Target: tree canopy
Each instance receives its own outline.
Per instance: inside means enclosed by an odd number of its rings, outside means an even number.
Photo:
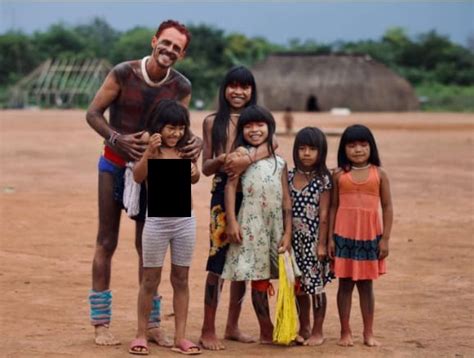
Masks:
[[[433,30],[410,39],[403,28],[389,28],[379,40],[341,41],[330,43],[320,43],[314,40],[302,41],[298,39],[291,39],[287,45],[276,45],[261,37],[251,38],[239,33],[226,33],[222,30],[205,24],[187,26],[193,37],[188,49],[185,59],[177,63],[176,68],[191,80],[193,85],[193,98],[202,100],[207,108],[211,105],[216,94],[220,81],[228,69],[234,65],[242,64],[250,67],[273,52],[295,51],[322,54],[340,53],[367,54],[386,65],[416,86],[439,85],[469,87],[474,86],[474,40],[470,39],[471,46],[466,48],[452,42],[445,36]],[[11,85],[30,72],[47,58],[88,57],[103,58],[114,64],[133,59],[139,59],[151,52],[151,39],[156,29],[137,27],[124,32],[116,31],[104,19],[96,18],[88,23],[76,26],[68,26],[62,23],[54,24],[45,31],[29,35],[16,31],[11,31],[0,35],[0,82],[3,87]]]

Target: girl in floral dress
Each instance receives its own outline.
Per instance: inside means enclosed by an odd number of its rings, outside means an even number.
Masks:
[[[226,234],[231,242],[221,278],[234,281],[252,280],[252,301],[260,326],[260,343],[272,343],[273,326],[270,316],[268,301],[268,291],[271,287],[270,279],[278,278],[278,253],[288,251],[291,245],[291,200],[289,195],[286,163],[282,158],[274,154],[273,146],[273,136],[275,132],[275,122],[270,112],[260,106],[250,106],[243,110],[237,124],[237,135],[235,143],[236,151],[242,155],[249,155],[249,149],[266,143],[269,151],[273,154],[269,157],[255,162],[242,174],[241,178],[233,178],[228,180],[225,191],[226,217],[227,223]],[[242,188],[243,198],[238,218],[235,214],[235,201],[237,189],[240,182]]]
[[[325,284],[331,280],[330,266],[327,256],[327,241],[331,183],[331,176],[326,166],[327,146],[326,137],[322,131],[314,127],[306,127],[297,133],[293,148],[293,157],[295,168],[289,172],[289,185],[292,199],[293,213],[293,231],[292,244],[298,268],[301,272],[301,276],[297,282],[297,298],[299,309],[300,330],[297,339],[298,343],[308,345],[319,345],[323,343],[323,326],[326,310],[326,296],[324,290]],[[313,308],[313,328],[311,329],[310,315],[311,303]]]

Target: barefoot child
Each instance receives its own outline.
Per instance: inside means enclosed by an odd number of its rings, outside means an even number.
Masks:
[[[203,174],[207,176],[214,175],[212,189],[210,220],[210,250],[206,268],[208,272],[205,288],[204,317],[200,342],[205,349],[216,350],[224,349],[222,342],[217,338],[215,328],[215,321],[218,302],[218,298],[222,289],[223,281],[220,277],[223,269],[227,251],[229,246],[229,241],[225,239],[225,230],[226,224],[225,213],[224,190],[228,177],[224,170],[226,159],[233,159],[234,164],[243,163],[245,169],[250,165],[252,161],[264,158],[270,154],[266,145],[261,146],[250,156],[240,157],[230,152],[236,135],[236,124],[242,110],[248,106],[256,104],[257,92],[254,77],[248,69],[242,66],[237,66],[228,71],[219,89],[219,104],[217,112],[205,118],[203,125]],[[238,326],[238,321],[246,288],[246,281],[235,281],[231,283],[229,309],[224,338],[247,343],[255,342],[253,338],[241,332]],[[236,209],[237,213],[242,197],[242,193],[236,193]]]
[[[195,243],[195,218],[192,213],[191,217],[146,217],[143,235],[143,261],[144,271],[138,297],[138,325],[136,337],[131,343],[129,350],[131,354],[145,355],[149,353],[146,334],[148,318],[152,309],[152,298],[160,283],[162,268],[168,245],[171,245],[171,283],[173,287],[173,305],[175,316],[175,333],[173,350],[188,354],[201,354],[200,348],[185,338],[186,323],[188,311],[189,297],[188,274]],[[147,123],[147,135],[151,135],[147,149],[134,168],[134,178],[136,182],[141,183],[148,177],[148,159],[181,159],[179,149],[189,140],[189,115],[187,109],[174,100],[164,100],[152,111]],[[191,162],[191,184],[196,183],[199,179],[199,171],[195,163]]]
[[[265,143],[272,155],[268,158],[255,162],[242,174],[241,178],[233,178],[228,180],[225,190],[225,198],[227,222],[226,234],[231,242],[222,274],[222,278],[234,281],[252,280],[252,301],[260,326],[260,343],[272,343],[273,326],[270,316],[267,292],[270,286],[270,279],[278,277],[278,253],[289,250],[291,243],[291,201],[288,189],[288,180],[286,164],[282,158],[274,154],[272,143],[275,130],[275,122],[270,112],[260,106],[249,106],[242,112],[237,124],[237,135],[235,143],[236,151],[243,156],[249,156],[249,148],[255,148]],[[243,195],[242,203],[237,219],[235,211],[236,191],[240,181]]]
[[[292,226],[293,230],[292,245],[297,265],[302,274],[298,282],[297,299],[299,310],[300,331],[296,342],[308,345],[319,345],[323,343],[323,326],[326,310],[326,296],[324,290],[326,283],[331,281],[329,262],[327,258],[327,241],[331,183],[331,176],[326,166],[327,146],[326,138],[323,132],[317,128],[307,127],[298,132],[295,139],[293,150],[293,157],[295,168],[289,172],[289,186],[292,199],[293,215]],[[310,314],[311,300],[313,309],[313,327],[311,331]]]
[[[329,254],[334,260],[334,271],[339,280],[337,300],[341,326],[341,336],[338,344],[344,346],[353,346],[352,334],[349,322],[353,287],[357,285],[364,328],[364,344],[371,346],[379,346],[373,335],[374,305],[373,280],[386,272],[384,259],[389,255],[389,240],[393,218],[393,214],[389,182],[387,175],[382,169],[375,140],[370,130],[362,125],[354,125],[347,128],[342,135],[338,151],[338,169],[333,178],[334,185],[330,213],[330,231]],[[378,210],[380,203],[382,208],[383,228],[380,222]]]

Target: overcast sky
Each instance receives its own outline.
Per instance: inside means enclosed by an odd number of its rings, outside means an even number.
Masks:
[[[410,37],[434,29],[440,34],[449,36],[452,41],[465,45],[469,36],[474,38],[474,1],[336,1],[207,1],[92,1],[16,1],[0,0],[0,34],[12,29],[30,33],[39,30],[44,31],[52,24],[60,22],[71,25],[87,23],[94,17],[102,17],[114,28],[122,31],[138,26],[156,27],[161,21],[172,18],[187,24],[210,24],[227,32],[240,32],[250,37],[262,36],[275,43],[286,44],[289,39],[297,38],[303,41],[309,39],[324,43],[342,40],[379,39],[389,27],[399,26],[405,28]]]

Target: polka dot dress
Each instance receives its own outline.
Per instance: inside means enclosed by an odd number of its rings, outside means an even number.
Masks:
[[[296,189],[293,184],[293,180],[296,172],[296,168],[289,172],[289,183],[292,200],[293,222],[293,230],[292,245],[298,267],[303,275],[300,278],[301,288],[304,293],[313,295],[324,292],[324,286],[331,281],[332,275],[330,270],[329,259],[324,262],[319,262],[316,254],[319,235],[319,205],[320,197],[323,192],[331,189],[331,183],[328,175],[312,178],[309,184],[300,190]]]

